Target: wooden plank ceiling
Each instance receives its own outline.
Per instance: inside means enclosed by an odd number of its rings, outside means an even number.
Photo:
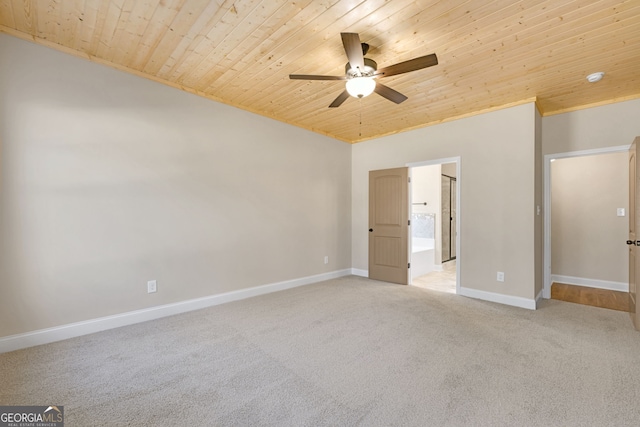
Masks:
[[[0,0],[0,31],[135,74],[351,143],[534,100],[544,115],[640,97],[640,1],[590,0],[312,0],[285,1],[271,0]],[[382,67],[435,52],[440,62],[437,66],[385,79],[384,83],[410,97],[399,106],[375,94],[363,99],[349,98],[340,108],[326,108],[344,88],[344,81],[313,81],[289,80],[288,74],[344,75],[346,58],[339,33],[356,32],[371,46],[368,55]],[[599,83],[587,83],[586,75],[603,70],[606,77]]]

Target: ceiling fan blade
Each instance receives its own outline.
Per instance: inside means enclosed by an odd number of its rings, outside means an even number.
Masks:
[[[345,89],[329,106],[329,108],[333,108],[338,107],[350,96],[348,92]]]
[[[364,58],[363,51],[359,36],[357,33],[341,33],[342,40],[346,54],[348,58],[349,63],[352,69],[360,70],[364,70]]]
[[[438,60],[435,54],[428,55],[416,58],[378,69],[375,74],[381,77],[386,77],[409,72],[433,66],[438,64]]]
[[[290,79],[309,80],[346,80],[346,76],[337,76],[315,75],[304,75],[290,74],[289,77]]]
[[[397,104],[399,104],[408,99],[406,96],[376,81],[376,86],[374,91],[385,98]]]

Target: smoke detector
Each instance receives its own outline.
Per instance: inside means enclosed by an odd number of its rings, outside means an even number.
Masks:
[[[597,72],[590,74],[586,77],[587,79],[590,83],[594,83],[600,81],[603,77],[605,73],[603,72]]]

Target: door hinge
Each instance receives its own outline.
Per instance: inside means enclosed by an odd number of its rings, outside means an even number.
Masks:
[[[411,177],[408,177],[408,182],[411,183]]]
[[[410,268],[410,263],[408,263],[408,268]]]
[[[412,225],[411,224],[409,219],[408,222],[408,226]]]

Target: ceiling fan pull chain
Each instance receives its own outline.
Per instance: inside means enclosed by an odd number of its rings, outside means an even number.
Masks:
[[[360,118],[359,123],[359,137],[362,137],[362,98],[360,98],[358,99],[359,105]]]

